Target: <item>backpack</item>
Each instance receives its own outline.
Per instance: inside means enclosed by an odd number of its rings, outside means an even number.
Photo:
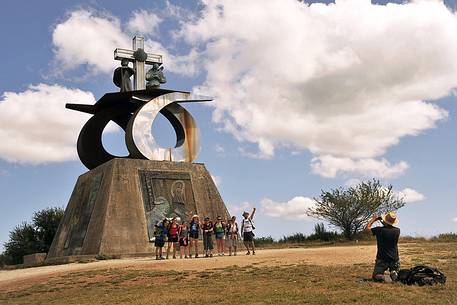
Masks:
[[[410,285],[416,284],[420,286],[428,285],[441,284],[445,284],[446,280],[446,276],[442,272],[435,268],[427,266],[417,266],[410,269],[401,269],[398,274],[397,281],[401,282],[405,284]]]

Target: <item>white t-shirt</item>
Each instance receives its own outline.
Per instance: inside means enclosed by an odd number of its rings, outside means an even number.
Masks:
[[[254,231],[253,230],[252,223],[250,219],[249,218],[247,219],[243,219],[242,221],[243,233],[250,232]]]

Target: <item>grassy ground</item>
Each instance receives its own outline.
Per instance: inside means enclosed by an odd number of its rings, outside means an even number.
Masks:
[[[401,258],[408,266],[426,264],[439,267],[449,278],[445,286],[420,287],[389,283],[380,284],[365,280],[371,276],[372,264],[354,262],[353,266],[317,266],[300,263],[291,265],[271,266],[264,266],[254,263],[246,267],[233,266],[203,271],[165,271],[124,268],[70,273],[55,276],[39,283],[23,284],[0,291],[0,304],[164,304],[168,303],[179,304],[326,304],[395,304],[407,305],[457,304],[457,243],[433,243],[429,242],[421,244],[401,244]]]

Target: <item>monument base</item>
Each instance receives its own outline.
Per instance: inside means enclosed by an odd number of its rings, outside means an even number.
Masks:
[[[229,217],[228,212],[213,180],[203,164],[182,162],[156,161],[116,158],[84,174],[79,177],[46,259],[46,263],[56,263],[74,261],[82,257],[86,259],[99,256],[110,257],[141,256],[153,254],[153,237],[154,225],[163,218],[176,216],[188,222],[193,214],[198,214],[201,218],[207,216],[213,219],[218,216]]]

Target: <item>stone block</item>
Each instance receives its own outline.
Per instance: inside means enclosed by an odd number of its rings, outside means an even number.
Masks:
[[[25,267],[29,267],[33,266],[42,265],[45,261],[47,253],[33,253],[35,254],[25,255],[23,258],[23,266]]]

